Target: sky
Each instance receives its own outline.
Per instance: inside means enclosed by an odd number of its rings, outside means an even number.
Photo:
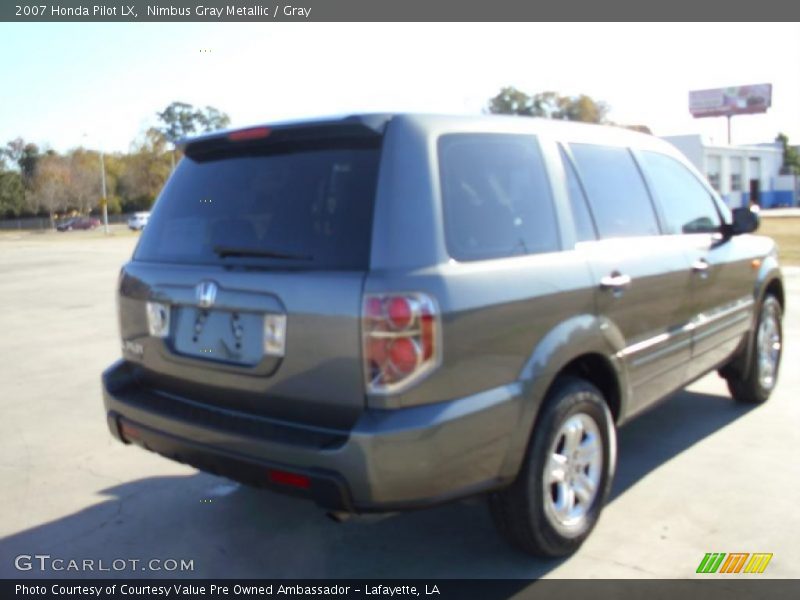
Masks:
[[[60,151],[82,146],[110,152],[128,150],[132,141],[156,121],[155,113],[176,100],[200,106],[212,105],[230,114],[233,126],[343,113],[395,111],[477,115],[503,86],[512,85],[530,94],[548,90],[570,95],[584,93],[611,106],[609,118],[618,123],[648,125],[656,135],[701,134],[720,144],[726,141],[725,118],[693,119],[688,111],[688,90],[758,83],[773,83],[773,107],[765,114],[733,117],[733,144],[769,142],[781,131],[800,144],[800,24],[621,24],[589,23],[585,24],[279,23],[0,23],[0,144],[17,137]]]

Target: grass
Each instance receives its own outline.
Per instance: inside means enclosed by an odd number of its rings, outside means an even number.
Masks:
[[[800,217],[762,217],[761,224],[757,233],[763,235],[773,238],[778,245],[780,261],[782,265],[800,265]]]

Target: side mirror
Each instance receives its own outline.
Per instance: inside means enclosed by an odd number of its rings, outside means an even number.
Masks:
[[[760,217],[757,210],[752,210],[747,207],[734,208],[732,214],[733,218],[730,228],[731,235],[737,235],[751,233],[757,230],[760,224]]]

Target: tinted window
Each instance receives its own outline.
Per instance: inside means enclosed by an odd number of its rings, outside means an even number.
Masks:
[[[536,139],[530,136],[495,134],[452,134],[441,137],[439,143],[440,169],[448,250],[452,257],[461,260],[472,260],[555,251],[560,247],[555,214],[543,163]]]
[[[655,213],[646,187],[630,152],[625,148],[580,144],[572,144],[571,148],[597,225],[599,235],[604,238],[656,235],[660,233]]]
[[[162,192],[134,256],[139,260],[188,263],[263,264],[286,266],[291,268],[362,269],[368,266],[371,223],[379,156],[379,150],[347,147],[275,152],[264,149],[253,149],[237,154],[214,154],[212,159],[185,156]],[[229,256],[223,259],[218,253],[225,248],[277,253],[283,256]]]
[[[710,194],[690,171],[675,159],[662,154],[651,152],[641,152],[643,163],[651,182],[656,196],[661,206],[666,220],[667,234],[717,232],[721,224],[719,217]]]
[[[591,215],[589,211],[585,195],[571,161],[561,148],[561,155],[566,177],[567,189],[578,242],[597,239]]]

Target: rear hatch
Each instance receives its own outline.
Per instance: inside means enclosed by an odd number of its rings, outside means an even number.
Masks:
[[[247,130],[205,137],[187,145],[184,156],[159,198],[130,263],[124,267],[118,292],[124,358],[140,364],[140,384],[158,393],[233,410],[323,427],[348,428],[363,410],[365,402],[360,333],[362,288],[369,263],[372,216],[378,173],[383,126],[347,120],[339,122]]]

